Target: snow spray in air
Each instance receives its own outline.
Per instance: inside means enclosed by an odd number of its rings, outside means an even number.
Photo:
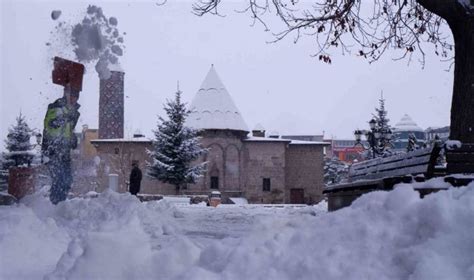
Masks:
[[[77,60],[83,63],[89,63],[96,62],[95,67],[100,79],[108,79],[111,75],[109,68],[110,65],[118,63],[119,57],[123,55],[124,43],[124,38],[120,33],[118,27],[118,20],[114,17],[107,18],[101,8],[91,4],[87,9],[86,13],[82,20],[77,24],[68,24],[65,22],[59,22],[56,31],[63,33],[61,37],[68,42],[63,42],[64,45],[72,46],[73,52]],[[53,11],[52,18],[56,19],[60,16],[60,11]],[[70,25],[66,29],[65,25]]]

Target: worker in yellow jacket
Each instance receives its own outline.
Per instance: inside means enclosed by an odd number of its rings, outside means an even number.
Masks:
[[[77,147],[77,138],[74,132],[75,127],[78,121],[80,114],[78,110],[80,106],[77,102],[78,100],[81,87],[75,86],[78,74],[71,75],[70,67],[61,60],[58,67],[55,60],[55,67],[66,73],[64,74],[60,84],[64,86],[64,95],[49,105],[44,121],[44,127],[42,147],[42,152],[46,159],[52,182],[50,193],[50,201],[55,204],[66,199],[72,184],[71,158],[70,151]],[[82,77],[83,73],[79,73],[82,87]],[[56,73],[53,70],[53,82]],[[74,63],[69,61],[63,60],[69,63]]]

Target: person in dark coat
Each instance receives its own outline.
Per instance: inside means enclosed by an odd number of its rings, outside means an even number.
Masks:
[[[137,161],[133,161],[132,164],[132,169],[130,174],[129,183],[129,190],[132,195],[137,195],[137,194],[140,190],[140,186],[142,178],[142,173],[138,166],[138,162]]]

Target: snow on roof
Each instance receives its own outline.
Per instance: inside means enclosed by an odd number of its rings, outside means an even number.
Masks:
[[[262,137],[257,137],[249,136],[251,137],[247,137],[244,141],[251,142],[279,142],[288,143],[294,145],[329,145],[331,144],[327,142],[317,141],[307,141],[295,140],[278,138]]]
[[[276,138],[262,137],[256,137],[251,136],[244,139],[244,141],[253,142],[284,142],[289,143],[293,140],[287,139]]]
[[[331,145],[331,143],[320,141],[309,141],[295,140],[291,140],[290,144],[293,145],[327,145],[327,146]]]
[[[186,121],[186,125],[198,129],[225,129],[243,131],[249,131],[248,127],[243,119],[241,114],[217,74],[213,65],[212,65],[200,88],[191,103],[190,108],[191,112]]]
[[[405,114],[398,123],[395,124],[394,130],[395,132],[400,131],[418,131],[423,132],[424,130],[415,123],[409,115]]]
[[[131,138],[124,138],[106,139],[95,139],[90,141],[93,143],[105,143],[124,142],[142,142],[146,143],[148,142],[152,142],[152,140],[148,138],[144,137],[133,137],[135,138],[129,137]]]

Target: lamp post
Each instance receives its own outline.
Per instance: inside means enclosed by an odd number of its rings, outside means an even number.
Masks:
[[[369,124],[370,130],[355,130],[354,134],[356,142],[355,146],[361,146],[365,150],[371,151],[372,158],[376,158],[377,156],[381,156],[391,145],[392,131],[388,128],[382,128],[377,126],[377,121],[374,119],[370,119]],[[364,145],[362,142],[362,135],[366,136],[368,146]]]

